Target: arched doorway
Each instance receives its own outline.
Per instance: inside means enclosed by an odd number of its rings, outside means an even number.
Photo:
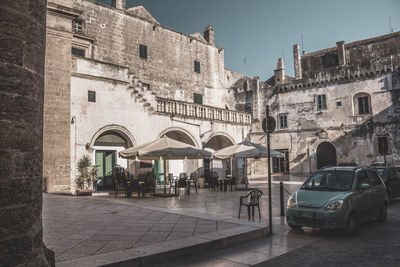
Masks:
[[[167,173],[171,173],[175,176],[179,177],[180,173],[186,173],[189,177],[190,173],[197,171],[198,165],[198,160],[190,160],[187,159],[183,160],[170,160],[166,161],[166,167]],[[165,136],[178,141],[197,147],[193,137],[187,132],[183,129],[175,128],[171,128],[163,132],[160,137]],[[158,180],[163,181],[164,166],[164,162],[161,160],[155,160],[154,164],[155,174]]]
[[[326,166],[336,166],[337,164],[336,153],[336,149],[331,143],[327,142],[322,142],[317,148],[317,169],[319,169]]]
[[[94,152],[94,164],[96,165],[98,178],[103,181],[102,185],[104,188],[113,187],[112,173],[113,167],[117,164],[124,168],[128,168],[128,159],[118,158],[118,152],[119,152],[131,146],[131,141],[126,139],[124,136],[116,131],[108,130],[99,135],[93,144]]]
[[[232,165],[230,159],[223,160],[217,159],[205,159],[203,164],[204,168],[204,173],[206,177],[211,170],[217,172],[219,177],[225,177],[227,173],[232,175]],[[232,140],[226,136],[221,134],[217,134],[208,139],[205,145],[205,149],[206,149],[212,152],[216,151],[234,144]]]

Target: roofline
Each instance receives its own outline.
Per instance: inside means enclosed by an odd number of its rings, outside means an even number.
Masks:
[[[188,34],[182,33],[175,30],[167,27],[159,23],[155,23],[149,20],[147,20],[141,17],[136,16],[128,12],[127,11],[126,9],[122,10],[115,8],[106,4],[91,0],[83,0],[106,8],[108,8],[120,13],[149,23],[153,25],[155,25],[170,31],[177,33],[186,37],[190,39],[194,39],[199,42],[206,45],[220,49],[224,50],[224,48],[214,45],[208,43],[197,39],[198,38],[193,37]]]
[[[395,37],[399,37],[400,35],[400,31],[392,33],[383,35],[382,35],[375,37],[370,38],[356,41],[350,43],[344,44],[345,48],[349,48],[364,44],[366,44],[376,42]],[[332,47],[316,51],[302,55],[301,58],[303,58],[318,55],[337,50],[337,46],[333,47]]]

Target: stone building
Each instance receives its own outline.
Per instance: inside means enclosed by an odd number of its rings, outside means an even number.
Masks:
[[[260,127],[259,119],[265,118],[265,105],[270,105],[270,113],[277,123],[276,131],[271,135],[271,147],[287,154],[285,159],[272,159],[273,172],[307,173],[327,165],[348,164],[368,165],[375,161],[387,161],[393,164],[400,164],[399,116],[400,74],[400,31],[390,34],[346,44],[342,41],[336,43],[337,46],[310,53],[301,53],[298,45],[293,46],[295,77],[286,76],[283,59],[279,59],[274,75],[265,82],[260,82],[256,79],[248,80],[252,87],[236,96],[240,110],[252,110],[254,122],[249,134],[253,141],[265,143],[265,136]],[[265,171],[265,161],[255,161],[252,165],[252,176],[264,175]]]
[[[49,0],[47,7],[47,25],[45,82],[43,175],[49,192],[73,192],[77,161],[85,154],[89,155],[97,166],[99,176],[107,176],[114,164],[118,164],[136,173],[147,164],[118,158],[117,152],[131,146],[148,142],[165,135],[201,148],[216,150],[241,141],[246,137],[250,129],[251,115],[237,110],[235,92],[247,78],[224,67],[224,49],[216,45],[212,26],[205,27],[204,34],[196,33],[189,35],[177,32],[162,25],[141,5],[126,9],[125,0],[113,0],[110,6],[91,0]],[[168,169],[173,173],[198,171],[200,175],[211,163],[202,160],[170,161]],[[231,166],[229,162],[213,161],[214,170],[224,173]],[[155,161],[156,169],[160,169],[161,162]],[[240,162],[232,168],[242,167]]]

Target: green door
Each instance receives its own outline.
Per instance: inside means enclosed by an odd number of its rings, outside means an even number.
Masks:
[[[96,152],[95,159],[95,163],[97,167],[97,173],[99,178],[103,177],[109,174],[111,174],[112,170],[116,163],[116,151],[107,151],[97,150]]]

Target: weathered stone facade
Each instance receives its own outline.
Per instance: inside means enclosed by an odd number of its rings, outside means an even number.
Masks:
[[[373,161],[383,161],[384,157],[379,150],[379,142],[388,142],[388,152],[384,159],[394,164],[400,164],[399,129],[398,106],[399,100],[400,32],[346,44],[338,41],[336,47],[301,55],[298,45],[294,45],[295,78],[284,76],[281,59],[273,77],[266,82],[260,84],[262,101],[260,106],[254,107],[256,88],[251,89],[248,94],[253,104],[253,111],[261,108],[265,118],[265,104],[270,105],[270,113],[277,122],[277,129],[271,136],[272,148],[288,152],[289,169],[285,168],[285,171],[296,172],[306,172],[313,171],[325,164],[348,164],[369,165]],[[258,123],[254,123],[250,135],[253,140],[266,141]],[[332,152],[332,159],[325,162],[323,158]],[[274,171],[279,171],[280,167],[275,165]]]
[[[0,144],[1,159],[0,174],[1,183],[0,193],[0,266],[47,266],[54,265],[54,254],[43,246],[42,209],[42,147],[43,84],[45,45],[46,7],[46,1],[32,1],[16,0],[14,1],[3,1],[0,6],[0,110]]]
[[[216,150],[225,146],[242,141],[247,135],[251,122],[251,117],[249,113],[237,111],[235,93],[242,86],[241,81],[249,78],[224,67],[224,50],[215,45],[215,38],[212,26],[207,26],[203,36],[199,33],[188,35],[177,32],[161,25],[141,6],[125,9],[125,0],[112,1],[112,7],[89,0],[49,1],[48,8],[44,134],[44,174],[49,192],[74,192],[74,181],[77,174],[76,167],[77,161],[85,154],[90,155],[95,162],[97,152],[112,150],[120,151],[124,146],[106,147],[98,144],[97,140],[106,134],[114,134],[123,138],[126,142],[125,146],[132,146],[153,140],[165,134],[174,138],[183,140],[198,147]],[[202,173],[203,161],[186,161],[182,163],[186,172],[198,171]],[[227,167],[226,163],[215,162],[213,167],[223,173]],[[130,161],[126,164],[134,173],[139,165],[136,161]],[[125,164],[119,159],[115,159],[118,164]],[[89,93],[94,99],[89,100]]]

